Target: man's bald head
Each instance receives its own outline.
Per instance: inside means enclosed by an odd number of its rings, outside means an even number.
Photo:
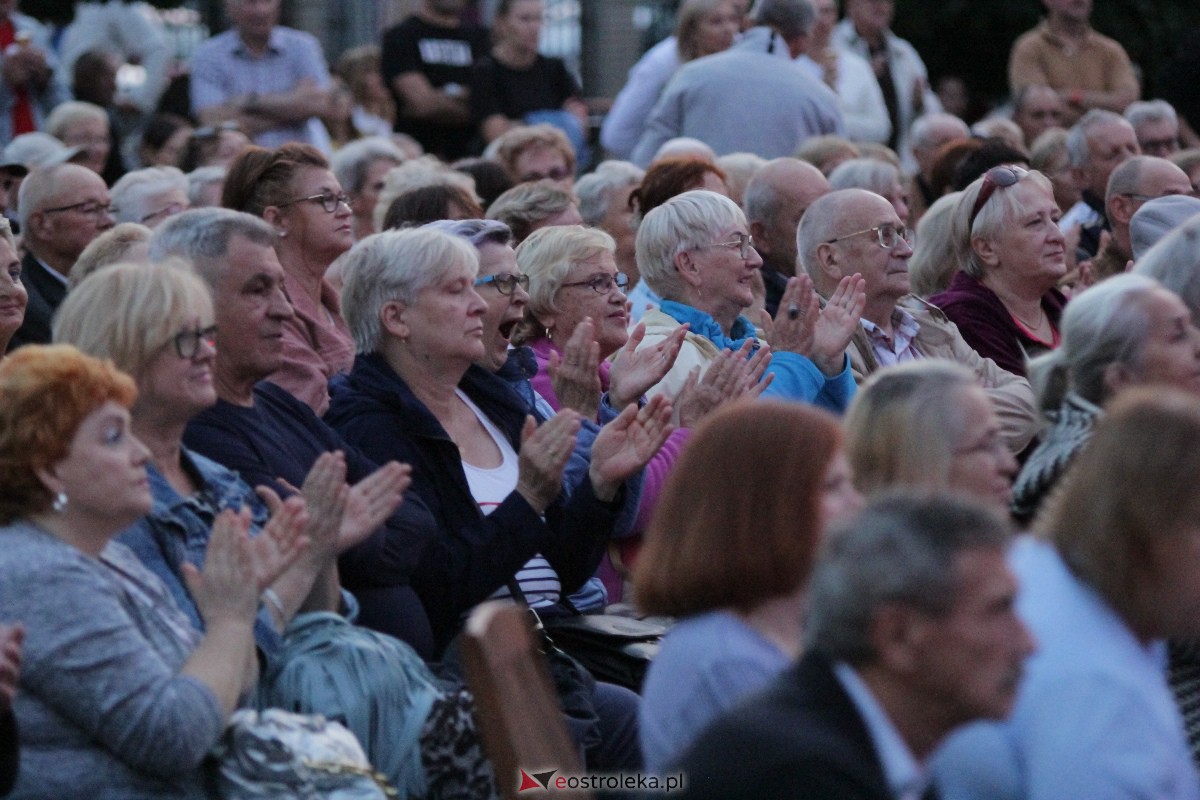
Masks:
[[[853,249],[879,249],[878,244],[863,234],[862,241],[850,242],[863,248],[851,248],[839,258],[830,241],[883,224],[903,225],[903,221],[899,220],[891,203],[880,195],[863,189],[853,188],[829,192],[810,206],[797,231],[797,247],[801,266],[810,275],[818,292],[826,296],[834,289],[841,277],[863,271],[853,260]]]
[[[795,158],[783,157],[768,162],[755,175],[746,188],[743,203],[747,219],[760,252],[771,265],[785,275],[795,274],[796,260],[796,234],[800,222],[814,202],[832,190],[824,175],[813,165]]]

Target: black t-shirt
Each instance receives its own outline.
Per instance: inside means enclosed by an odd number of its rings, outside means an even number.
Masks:
[[[476,132],[476,124],[446,125],[404,116],[404,100],[396,93],[392,84],[395,77],[410,72],[418,72],[424,75],[433,87],[440,89],[452,84],[468,88],[471,84],[473,63],[488,53],[489,45],[487,30],[470,26],[449,28],[433,25],[414,15],[387,31],[383,36],[381,69],[384,80],[396,101],[398,110],[396,130],[413,136],[428,151],[446,159],[455,159],[468,154],[468,147]]]
[[[491,56],[486,56],[475,65],[472,83],[473,112],[476,120],[481,121],[495,114],[501,114],[510,119],[521,120],[528,112],[560,109],[568,99],[580,96],[581,90],[561,59],[539,55],[531,66],[524,69],[514,69],[504,65]]]

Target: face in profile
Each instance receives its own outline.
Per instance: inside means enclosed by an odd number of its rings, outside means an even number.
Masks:
[[[1024,661],[1036,649],[1033,638],[1015,612],[1018,584],[1008,565],[1005,551],[999,548],[981,548],[961,552],[955,560],[956,590],[952,607],[942,615],[914,611],[909,634],[912,644],[908,680],[930,714],[950,727],[976,719],[1002,719],[1011,712],[1022,674]]]

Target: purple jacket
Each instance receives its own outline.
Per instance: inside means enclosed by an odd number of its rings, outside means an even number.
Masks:
[[[979,281],[959,270],[947,289],[930,297],[929,301],[943,311],[950,320],[956,324],[965,341],[982,356],[993,359],[999,367],[1021,376],[1027,376],[1026,365],[1027,360],[1048,350],[1044,343],[1029,336],[1014,320],[997,295]],[[1056,289],[1051,289],[1042,297],[1042,306],[1056,331],[1067,299]]]

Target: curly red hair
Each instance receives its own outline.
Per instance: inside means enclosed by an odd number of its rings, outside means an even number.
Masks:
[[[85,418],[109,400],[131,408],[137,394],[135,382],[108,361],[88,357],[70,345],[22,347],[0,363],[0,524],[8,524],[19,518],[43,511],[51,505],[53,495],[37,476],[37,470],[46,468],[66,458],[76,432]]]

